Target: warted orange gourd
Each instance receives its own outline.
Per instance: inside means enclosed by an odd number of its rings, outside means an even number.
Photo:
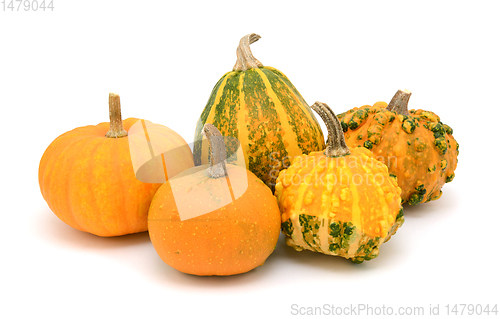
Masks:
[[[275,247],[280,233],[280,214],[276,199],[269,188],[251,172],[244,167],[226,163],[226,149],[220,133],[212,124],[204,124],[204,131],[210,146],[210,164],[195,167],[180,174],[160,187],[153,199],[149,213],[149,231],[152,243],[161,259],[173,268],[185,273],[202,276],[224,276],[245,273],[263,264]]]
[[[119,95],[111,93],[109,97],[110,109],[110,123],[106,122],[77,128],[61,135],[52,142],[43,154],[39,167],[39,182],[41,193],[52,211],[65,223],[76,229],[104,237],[147,231],[147,214],[153,196],[161,184],[142,182],[136,179],[130,152],[128,130],[140,119],[130,118],[122,121]],[[155,132],[153,132],[159,143],[177,148],[178,152],[184,154],[184,159],[171,166],[173,170],[179,172],[194,165],[191,151],[181,136],[164,126],[155,125]]]
[[[371,150],[375,156],[387,165],[390,173],[395,175],[402,190],[402,200],[412,205],[439,199],[442,193],[441,189],[444,184],[452,181],[455,175],[459,145],[453,137],[453,131],[450,126],[442,123],[439,116],[432,112],[421,110],[408,110],[408,101],[411,94],[408,90],[399,90],[388,105],[384,102],[378,102],[371,106],[358,107],[339,115],[344,132],[347,145],[352,148],[361,146]]]
[[[286,243],[297,250],[309,250],[331,255],[341,256],[358,263],[378,257],[380,245],[387,241],[404,222],[399,188],[395,178],[389,175],[387,166],[373,157],[373,153],[365,148],[349,149],[345,144],[344,136],[338,119],[326,104],[316,102],[312,107],[323,119],[328,129],[327,149],[323,152],[314,152],[296,158],[290,167],[280,172],[277,181],[276,192],[282,217],[282,231],[286,236]]]

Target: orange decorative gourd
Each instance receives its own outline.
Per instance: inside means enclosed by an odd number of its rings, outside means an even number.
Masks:
[[[149,232],[152,243],[161,259],[170,266],[184,273],[202,276],[218,275],[223,276],[245,273],[263,264],[275,247],[280,233],[280,214],[276,200],[271,191],[260,179],[246,168],[226,163],[226,149],[219,131],[211,124],[204,124],[204,133],[208,139],[210,152],[210,165],[197,166],[178,175],[161,186],[153,199],[149,213]]]
[[[281,171],[277,180],[276,193],[282,216],[282,230],[286,237],[286,243],[299,251],[304,249],[343,257],[358,263],[378,257],[380,245],[388,240],[404,222],[403,211],[401,205],[400,190],[394,177],[389,176],[387,166],[373,157],[372,152],[364,148],[349,149],[345,144],[344,136],[338,119],[326,104],[316,102],[312,107],[322,117],[328,129],[327,149],[323,152],[314,152],[296,158],[290,167]]]
[[[372,151],[376,157],[387,165],[390,173],[395,175],[402,190],[401,196],[403,201],[413,205],[438,199],[442,193],[441,189],[444,184],[452,181],[455,176],[454,172],[457,166],[458,144],[452,135],[454,131],[447,125],[442,123],[438,115],[430,111],[418,110],[408,110],[408,101],[411,94],[408,90],[399,90],[388,105],[384,102],[378,102],[371,106],[358,107],[339,115],[344,132],[347,145],[352,148],[362,146]]]
[[[110,123],[103,123],[93,126],[80,127],[61,135],[52,142],[43,154],[39,167],[39,182],[41,193],[52,211],[65,223],[76,229],[105,237],[147,231],[147,214],[151,200],[161,183],[145,183],[136,179],[130,153],[128,129],[140,119],[130,118],[122,122],[119,95],[110,94]],[[183,150],[184,161],[179,161],[176,170],[180,171],[194,165],[189,147],[179,135],[166,127],[155,125],[155,136],[160,144],[176,145]]]

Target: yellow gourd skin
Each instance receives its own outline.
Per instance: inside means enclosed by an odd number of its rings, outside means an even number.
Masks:
[[[386,102],[378,102],[371,106],[364,106],[350,110],[338,116],[343,127],[346,143],[351,149],[358,147],[365,147],[371,150],[378,159],[388,166],[389,172],[397,177],[398,183],[402,190],[401,196],[403,201],[413,205],[438,199],[442,193],[441,189],[444,184],[453,180],[455,170],[457,166],[458,144],[452,135],[452,128],[440,122],[440,118],[433,112],[421,110],[410,110],[408,116],[387,110]]]
[[[282,230],[286,237],[286,243],[297,250],[304,249],[347,258],[357,263],[374,258],[378,255],[380,245],[389,239],[404,222],[400,196],[401,190],[397,184],[396,178],[390,176],[386,165],[374,158],[373,153],[365,148],[350,149],[350,154],[336,157],[327,156],[325,152],[315,152],[295,158],[290,167],[281,171],[277,179],[276,193],[281,214]],[[338,134],[342,135],[341,128]]]

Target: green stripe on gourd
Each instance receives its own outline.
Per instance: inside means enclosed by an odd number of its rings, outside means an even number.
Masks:
[[[219,91],[221,85],[224,81],[228,72],[220,79],[214,87],[207,103],[197,123],[195,133],[196,131],[195,137],[195,141],[193,147],[194,153],[201,154],[202,142],[201,143],[202,137],[202,133],[203,127],[206,122],[208,116],[215,101],[216,97],[214,93]],[[201,157],[199,156],[194,158],[195,160],[195,165],[201,165]]]
[[[291,84],[288,80],[284,82],[283,77],[279,77],[271,70],[264,68],[260,69],[267,77],[267,79],[271,85],[273,92],[283,92],[283,95],[276,95],[288,116],[288,122],[290,125],[297,138],[298,145],[303,153],[308,153],[312,149],[316,149],[320,147],[318,141],[317,130],[314,128],[319,124],[315,121],[307,121],[308,117],[315,119],[309,109],[299,108],[295,107],[296,103],[301,103],[305,104],[305,102],[295,88],[291,89],[287,83]],[[308,129],[301,131],[303,127]]]

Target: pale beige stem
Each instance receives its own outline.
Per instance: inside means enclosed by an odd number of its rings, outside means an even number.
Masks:
[[[250,49],[250,45],[260,39],[260,35],[253,33],[245,36],[241,39],[239,45],[237,49],[237,61],[234,67],[233,66],[233,71],[246,71],[247,69],[263,67],[262,63],[254,57]]]
[[[110,128],[108,132],[104,135],[109,138],[119,138],[127,136],[129,134],[124,130],[123,126],[121,112],[120,98],[118,94],[114,93],[109,93],[109,108],[110,124]]]
[[[210,177],[215,178],[225,177],[228,176],[227,170],[225,162],[226,158],[226,150],[225,146],[224,139],[220,132],[216,127],[209,123],[206,123],[203,128],[204,135],[207,137],[209,144],[209,161],[210,165],[208,169],[207,168],[207,173]]]

